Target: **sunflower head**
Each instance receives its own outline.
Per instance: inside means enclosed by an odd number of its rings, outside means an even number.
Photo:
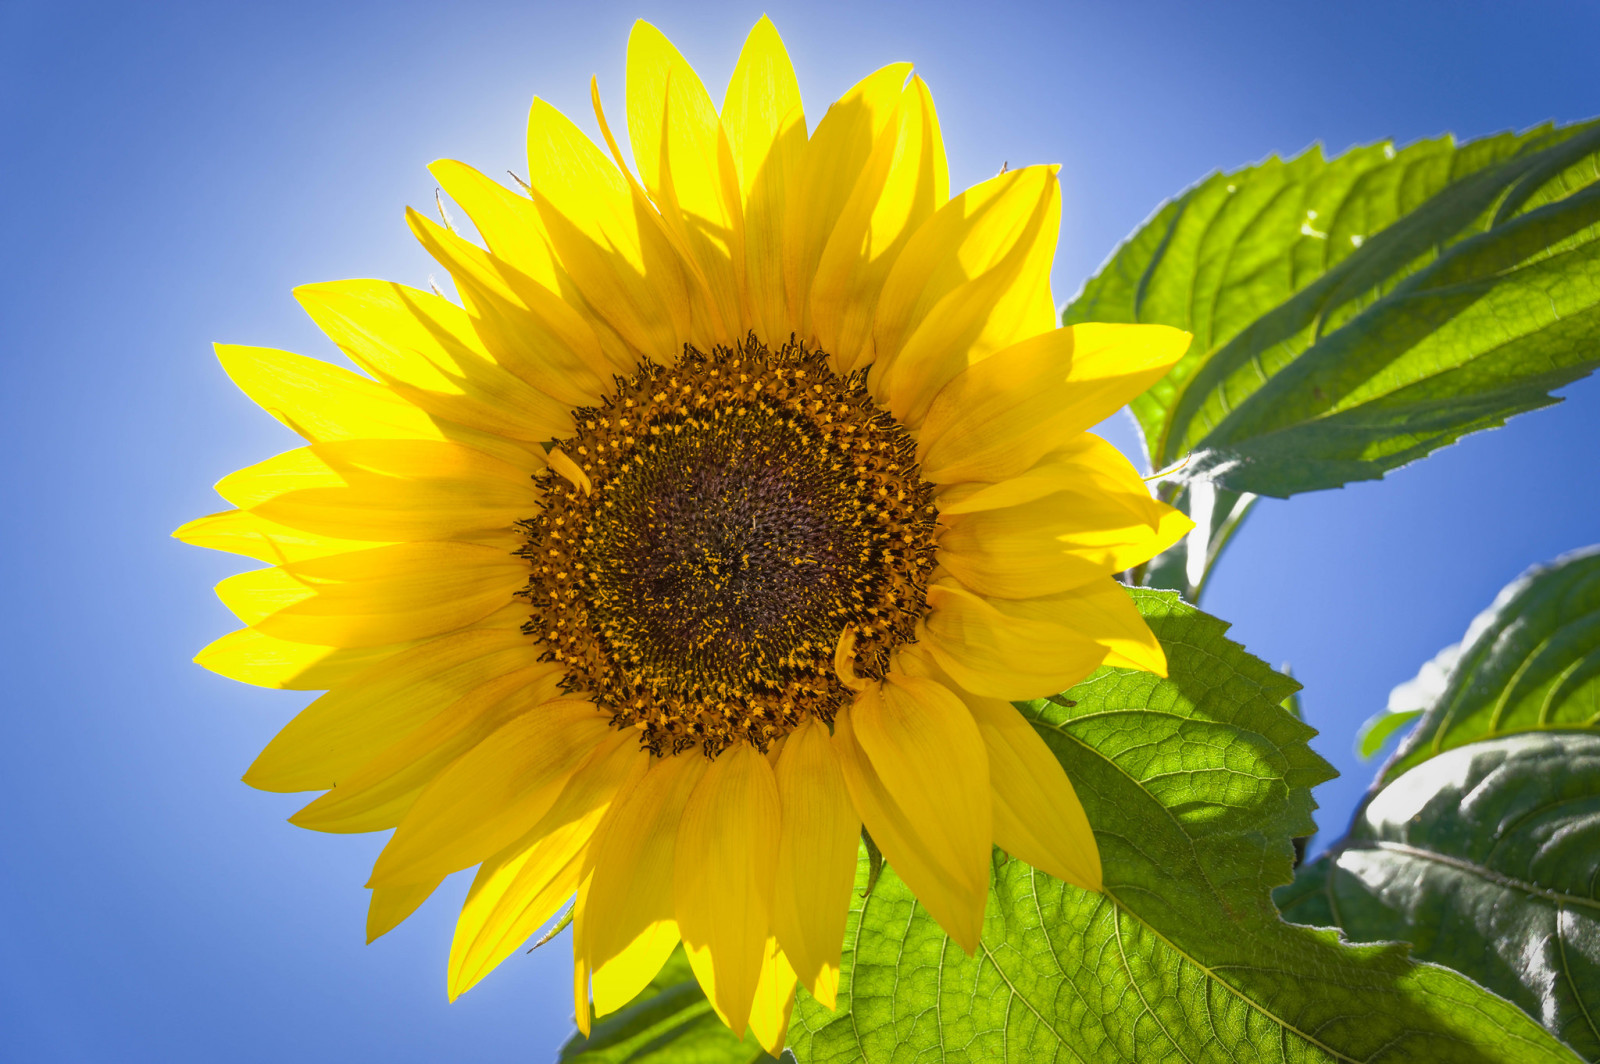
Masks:
[[[410,211],[411,230],[449,272],[462,301],[376,280],[310,285],[296,295],[363,375],[277,350],[219,347],[225,368],[249,395],[309,444],[225,478],[218,489],[234,508],[184,525],[178,537],[270,563],[222,582],[218,594],[246,625],[200,653],[201,664],[251,683],[327,690],[276,737],[245,776],[262,789],[325,791],[292,819],[317,831],[394,831],[371,876],[370,935],[392,929],[453,872],[478,865],[450,953],[450,995],[469,989],[571,900],[578,1025],[636,996],[680,942],[719,1017],[777,1053],[798,983],[831,1006],[861,830],[963,949],[977,948],[993,844],[1085,890],[1101,884],[1095,838],[1061,766],[1008,702],[1058,693],[1104,663],[1164,672],[1163,653],[1113,574],[1155,556],[1191,526],[1151,496],[1129,462],[1086,430],[1157,380],[1185,349],[1188,335],[1157,326],[1056,326],[1049,280],[1060,207],[1054,167],[1011,170],[951,198],[932,95],[903,63],[869,74],[809,128],[778,33],[765,18],[751,32],[719,109],[683,58],[654,27],[638,23],[628,46],[626,116],[636,173],[627,167],[594,91],[604,150],[540,100],[530,111],[528,178],[510,189],[457,162],[432,167],[487,246]]]

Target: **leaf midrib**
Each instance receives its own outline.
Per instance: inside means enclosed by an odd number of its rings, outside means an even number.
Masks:
[[[1205,974],[1207,978],[1222,986],[1256,1012],[1328,1054],[1332,1059],[1350,1064],[1364,1064],[1355,1058],[1342,1054],[1286,1021],[1218,975],[1214,969],[1202,963],[1174,943],[1130,908],[1107,886],[1102,891],[1118,910],[1125,913],[1186,961]],[[1033,718],[1031,722],[1037,727],[1047,727],[1100,759],[1130,781],[1158,807],[1164,810],[1175,827],[1187,842],[1203,872],[1203,863],[1199,861],[1196,839],[1183,829],[1183,823],[1123,767],[1097,749],[1088,745],[1058,724]],[[1222,893],[1207,879],[1206,884],[1214,897],[1222,898]],[[992,956],[985,947],[985,956],[994,963]],[[1034,1006],[1024,998],[1031,1011]],[[999,965],[995,963],[996,972],[1000,971]]]
[[[1560,891],[1496,871],[1478,863],[1409,844],[1382,840],[1373,840],[1341,848],[1341,854],[1361,850],[1388,852],[1446,866],[1470,874],[1508,890],[1514,890],[1551,901],[1559,905],[1589,909],[1600,912],[1600,900],[1589,898]]]

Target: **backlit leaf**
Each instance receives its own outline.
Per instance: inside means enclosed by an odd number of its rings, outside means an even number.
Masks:
[[[1456,145],[1448,136],[1397,150],[1385,142],[1326,159],[1319,149],[1207,179],[1166,205],[1121,247],[1064,312],[1064,321],[1154,322],[1182,327],[1196,334],[1191,350],[1164,380],[1134,402],[1153,468],[1162,468],[1193,452],[1183,477],[1208,478],[1229,491],[1285,496],[1377,477],[1470,433],[1555,401],[1548,392],[1589,373],[1600,358],[1600,185],[1596,185],[1600,125],[1543,128]]]
[[[1528,571],[1500,592],[1492,606],[1473,621],[1437,698],[1432,701],[1381,777],[1393,782],[1402,772],[1446,750],[1489,737],[1534,730],[1600,728],[1600,548],[1589,548]]]
[[[1287,918],[1320,926],[1338,926],[1355,941],[1409,941],[1416,956],[1455,968],[1515,1002],[1591,1061],[1600,1060],[1600,734],[1546,731],[1485,740],[1447,750],[1398,776],[1367,803],[1349,836],[1278,892]]]

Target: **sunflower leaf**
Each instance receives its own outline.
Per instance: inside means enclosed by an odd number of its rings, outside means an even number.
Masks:
[[[1600,733],[1600,546],[1566,555],[1547,566],[1533,568],[1503,589],[1489,609],[1472,622],[1458,652],[1452,647],[1435,661],[1448,657],[1452,664],[1442,678],[1442,689],[1425,707],[1420,721],[1382,772],[1380,782],[1392,782],[1408,769],[1444,751],[1491,736],[1546,729],[1584,729]]]
[[[1549,392],[1589,373],[1600,361],[1600,124],[1546,127],[1456,145],[1449,136],[1397,149],[1387,143],[1356,148],[1329,161],[1317,146],[1295,157],[1208,178],[1164,206],[1122,246],[1063,313],[1063,321],[1153,322],[1182,327],[1196,334],[1191,350],[1166,378],[1132,403],[1155,469],[1193,453],[1183,478],[1211,480],[1225,490],[1283,497],[1378,477],[1474,431],[1500,425],[1507,417],[1554,403]]]
[[[1398,711],[1386,711],[1368,719],[1358,730],[1355,746],[1358,756],[1366,760],[1374,757],[1395,734],[1403,730],[1421,716],[1422,710],[1413,709]]]
[[[1310,788],[1332,772],[1306,743],[1314,732],[1280,705],[1296,684],[1225,638],[1226,625],[1162,592],[1138,591],[1135,598],[1168,653],[1171,677],[1104,668],[1069,692],[1070,706],[1048,701],[1029,704],[1025,711],[1066,768],[1097,832],[1107,891],[1099,895],[1064,885],[1013,859],[999,863],[980,947],[970,959],[948,940],[888,867],[870,898],[854,900],[837,1014],[802,996],[790,1032],[791,1047],[802,1064],[865,1061],[1194,1061],[1551,1062],[1575,1059],[1530,1017],[1452,970],[1411,962],[1403,945],[1349,947],[1330,932],[1282,922],[1271,899],[1271,888],[1290,881],[1294,838],[1312,830]]]
[[[1386,767],[1346,838],[1275,893],[1287,919],[1341,929],[1354,940],[1408,940],[1418,956],[1459,970],[1519,1004],[1591,1060],[1600,1060],[1600,681],[1600,549],[1588,548],[1532,569],[1502,590],[1492,605],[1472,621],[1462,642],[1448,647],[1391,696],[1391,711],[1376,726],[1420,713],[1421,721]]]
[[[741,1042],[718,1018],[696,980],[681,946],[643,992],[625,1007],[596,1021],[588,1039],[576,1033],[561,1049],[559,1064],[761,1064],[774,1062],[750,1037]]]
[[[1287,919],[1340,928],[1354,941],[1410,941],[1414,955],[1461,971],[1525,1009],[1590,1061],[1600,1060],[1600,733],[1527,732],[1455,747],[1407,771],[1385,787],[1364,807],[1349,836],[1330,852],[1301,870],[1294,883],[1277,891]]]

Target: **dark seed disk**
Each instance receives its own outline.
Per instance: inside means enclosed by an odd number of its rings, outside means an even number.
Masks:
[[[825,356],[792,343],[772,352],[751,337],[737,350],[715,349],[709,356],[689,347],[676,367],[643,366],[598,407],[575,411],[579,433],[560,447],[588,477],[587,489],[550,470],[536,477],[542,492],[541,510],[521,524],[533,573],[525,590],[532,612],[526,627],[567,670],[567,687],[592,692],[612,713],[615,726],[640,729],[644,744],[659,754],[698,745],[711,757],[741,737],[762,748],[812,715],[828,721],[852,693],[837,676],[834,653],[846,628],[855,634],[854,672],[881,678],[894,648],[913,637],[933,563],[936,513],[930,487],[918,474],[911,437],[867,395],[860,374],[844,379],[827,369]]]

